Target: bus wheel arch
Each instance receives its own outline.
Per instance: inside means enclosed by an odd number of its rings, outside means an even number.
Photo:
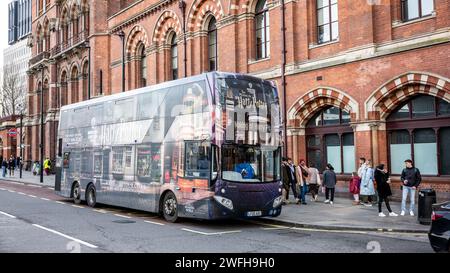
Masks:
[[[175,193],[171,190],[165,190],[161,196],[159,203],[159,213],[164,217],[166,221],[171,222],[173,223],[178,221],[178,202]]]
[[[85,197],[86,202],[88,206],[94,208],[96,205],[97,204],[96,199],[96,188],[93,182],[90,182],[87,186],[86,188]]]
[[[71,191],[71,197],[76,205],[81,203],[81,186],[79,182],[78,181],[74,181],[72,184]]]

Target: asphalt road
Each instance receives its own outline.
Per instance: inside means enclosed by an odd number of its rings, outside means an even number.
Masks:
[[[354,253],[380,252],[409,253],[413,252],[426,253],[432,252],[426,236],[416,234],[400,234],[313,230],[267,224],[262,220],[243,221],[245,220],[209,221],[183,220],[179,223],[168,223],[154,214],[109,206],[103,206],[93,209],[84,205],[76,206],[70,201],[55,195],[51,189],[0,181],[0,252],[45,252],[120,252],[205,253],[225,252],[230,253],[314,253],[321,252]]]

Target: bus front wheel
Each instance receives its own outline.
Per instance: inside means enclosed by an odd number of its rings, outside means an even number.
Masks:
[[[72,197],[75,204],[80,204],[81,202],[81,189],[79,183],[76,182],[73,186],[72,189]]]
[[[94,208],[96,205],[96,190],[94,185],[92,184],[90,184],[86,192],[86,201],[88,206]]]
[[[176,197],[174,193],[172,192],[168,192],[164,197],[163,201],[162,208],[163,215],[166,221],[174,223],[178,220],[178,206]]]

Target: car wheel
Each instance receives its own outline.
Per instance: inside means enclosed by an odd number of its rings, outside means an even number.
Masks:
[[[86,201],[88,206],[94,208],[96,205],[96,190],[94,185],[92,184],[90,184],[87,190],[86,195]]]
[[[81,202],[81,188],[79,184],[79,183],[76,182],[73,187],[72,190],[72,197],[75,204],[80,204]]]
[[[164,217],[166,221],[174,223],[178,220],[178,206],[176,197],[174,193],[172,192],[168,192],[164,197],[162,205],[162,212]]]

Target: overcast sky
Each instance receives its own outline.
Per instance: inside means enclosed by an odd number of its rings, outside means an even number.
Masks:
[[[8,48],[8,6],[9,0],[0,0],[0,51],[1,49],[0,56],[0,67],[3,67],[3,51],[7,46]]]

